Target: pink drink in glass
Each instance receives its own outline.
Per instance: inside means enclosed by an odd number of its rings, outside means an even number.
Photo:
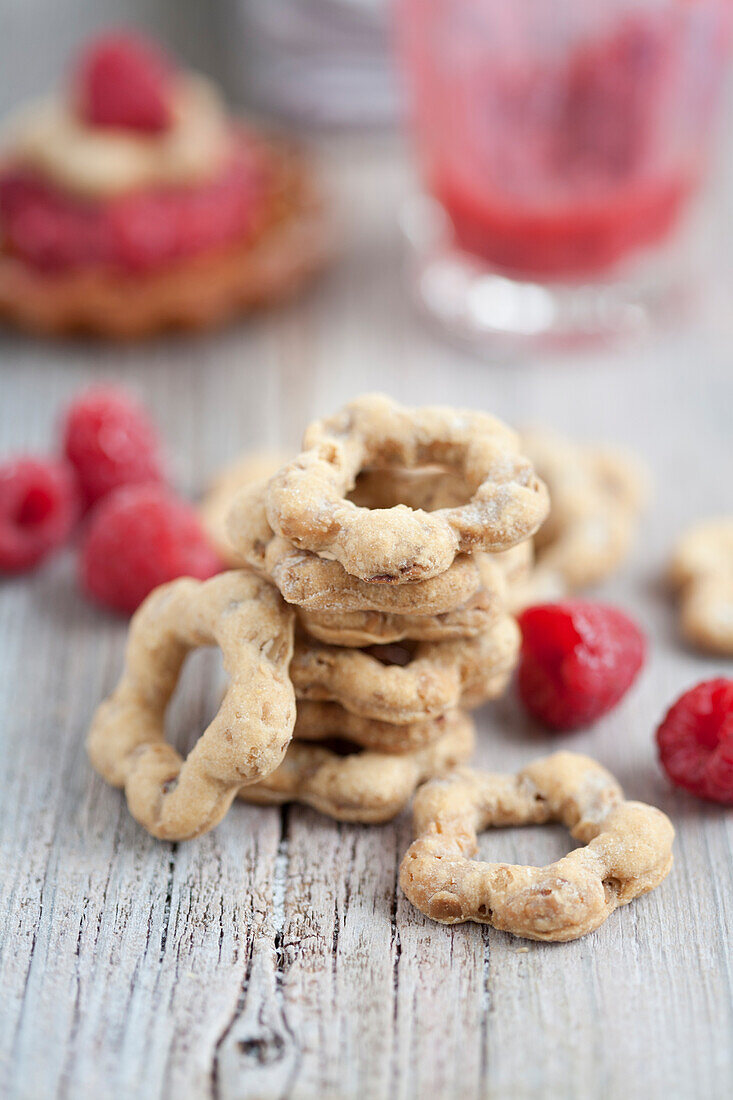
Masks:
[[[417,148],[427,188],[448,216],[456,245],[499,273],[550,282],[576,282],[605,276],[623,261],[666,239],[703,175],[712,122],[727,57],[729,0],[398,0],[398,45],[408,83]]]

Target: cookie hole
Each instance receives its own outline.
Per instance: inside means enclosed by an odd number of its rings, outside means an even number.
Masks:
[[[318,747],[321,747],[330,751],[341,757],[344,757],[358,754],[364,751],[362,747],[344,738],[332,737],[323,740],[316,743]]]
[[[178,784],[178,777],[174,776],[165,781],[161,785],[161,794],[166,795],[175,790]]]
[[[409,469],[396,463],[394,468],[367,467],[359,474],[354,488],[346,497],[360,508],[381,509],[403,506],[430,512],[440,508],[461,506],[468,502],[474,490],[457,472],[439,463],[425,464]],[[382,455],[382,461],[388,461],[388,455]]]
[[[376,645],[365,648],[363,652],[374,658],[386,666],[392,666],[405,667],[410,664],[417,648],[417,642],[405,642]]]
[[[620,893],[623,885],[620,879],[613,877],[609,877],[604,879],[602,884],[607,897],[616,895]]]
[[[481,904],[477,909],[478,915],[484,917],[490,921],[493,917],[493,910],[485,904]]]
[[[489,827],[478,836],[479,860],[495,864],[514,864],[530,866],[545,866],[558,860],[580,845],[571,838],[567,830],[561,825],[552,823],[544,825],[531,825],[491,829]]]
[[[196,648],[187,656],[166,713],[165,724],[166,740],[185,757],[218,712],[228,681],[223,665],[222,655],[217,646]]]

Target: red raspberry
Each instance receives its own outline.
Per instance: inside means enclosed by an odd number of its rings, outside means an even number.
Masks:
[[[702,798],[733,806],[733,679],[718,678],[700,683],[680,696],[669,710],[656,732],[656,736],[661,764],[673,783]]]
[[[166,129],[171,124],[171,89],[174,77],[172,66],[162,51],[153,43],[133,32],[117,31],[100,36],[88,45],[77,65],[75,83],[77,108],[82,119],[93,126],[122,128],[153,133]]]
[[[0,571],[7,573],[19,573],[31,569],[53,550],[59,547],[68,539],[79,513],[79,500],[73,470],[64,463],[56,460],[18,458],[0,465]]]
[[[80,580],[85,591],[100,604],[131,614],[152,590],[163,583],[184,575],[205,579],[224,569],[222,562],[208,541],[194,508],[163,486],[149,484],[125,486],[112,493],[95,508],[83,542],[80,559]]]
[[[126,274],[153,270],[194,255],[246,240],[256,222],[268,181],[265,159],[242,137],[222,171],[214,179],[187,188],[149,188],[98,203],[71,196],[21,166],[10,166],[0,175],[0,214],[4,246],[32,266],[44,272],[59,272],[90,267],[112,267]]]
[[[109,250],[105,235],[105,227],[94,204],[72,197],[23,169],[10,167],[0,178],[0,214],[5,247],[34,267],[47,272],[56,272],[83,265],[91,266],[103,262]]]
[[[642,666],[645,653],[645,639],[636,624],[618,609],[603,604],[581,600],[568,600],[561,603],[538,605],[523,612],[518,621],[523,633],[522,654],[518,682],[520,696],[528,711],[546,726],[559,730],[568,730],[591,724],[617,704],[633,682]]]
[[[65,454],[76,470],[86,507],[121,485],[163,481],[159,442],[155,429],[145,409],[123,389],[112,386],[98,386],[85,391],[68,409],[63,427],[63,446]]]

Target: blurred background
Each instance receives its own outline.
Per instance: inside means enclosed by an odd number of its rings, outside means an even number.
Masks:
[[[720,404],[716,382],[696,393],[690,363],[701,363],[727,386],[729,341],[733,333],[731,241],[733,164],[729,102],[717,111],[724,69],[714,18],[731,7],[724,1],[641,0],[585,6],[587,19],[597,20],[601,55],[574,59],[572,13],[585,5],[527,1],[523,18],[502,19],[500,3],[413,3],[395,0],[6,0],[0,44],[0,107],[4,112],[58,85],[79,45],[96,30],[128,24],[152,31],[187,66],[212,75],[233,104],[286,129],[313,149],[338,214],[341,258],[324,280],[291,307],[203,338],[155,341],[148,347],[95,350],[35,344],[17,336],[6,340],[6,371],[17,371],[26,389],[46,359],[67,372],[39,374],[62,395],[91,374],[126,375],[167,418],[168,370],[150,371],[157,359],[203,395],[196,414],[221,412],[222,426],[202,467],[239,450],[251,434],[253,443],[296,442],[304,421],[364,389],[381,387],[408,401],[422,389],[427,399],[489,405],[513,421],[529,420],[550,403],[561,426],[642,444],[665,400],[700,402],[715,416]],[[546,276],[523,247],[537,239],[536,227],[522,218],[522,200],[532,200],[531,187],[557,189],[557,219],[547,238],[563,241],[577,195],[600,193],[598,251],[588,269],[572,270],[578,255],[549,250],[549,278],[571,272],[569,305],[544,288]],[[532,343],[554,311],[582,316],[597,282],[605,292],[590,301],[600,328],[645,338],[632,344]],[[659,214],[662,224],[651,254],[655,265],[619,299],[606,294],[605,237],[636,258],[635,242]],[[548,108],[571,81],[580,150],[590,149],[590,163],[561,144],[559,153],[542,145]],[[659,161],[663,186],[680,184],[684,197],[665,223],[665,199],[642,199],[626,228],[627,191]],[[272,417],[254,415],[249,429],[222,408],[227,395],[252,391],[268,394]],[[609,384],[634,395],[623,421],[597,397]],[[448,210],[468,249],[457,258],[441,236],[441,216]],[[701,11],[702,23],[665,39],[671,11]],[[614,119],[634,117],[632,149],[613,146]],[[650,336],[632,299],[636,293],[655,316]],[[494,339],[503,324],[519,320],[516,343]],[[509,210],[500,191],[506,179],[519,203]],[[435,164],[434,147],[457,154]],[[460,106],[477,102],[487,104],[484,115]],[[488,39],[476,13],[492,20]],[[611,130],[610,144],[588,139]],[[454,118],[467,120],[460,132],[450,130]],[[690,108],[681,126],[677,104]],[[508,223],[507,239],[491,235]],[[480,204],[471,207],[478,179]],[[657,318],[655,294],[665,303]],[[445,96],[446,78],[457,99]]]
[[[529,0],[508,14],[499,0],[420,3],[402,0],[70,0],[10,0],[4,5],[0,107],[5,111],[59,82],[81,42],[95,31],[116,24],[150,29],[188,66],[212,75],[233,103],[318,145],[327,172],[360,174],[383,210],[382,227],[402,243],[398,262],[408,262],[404,285],[424,312],[485,357],[526,352],[526,344],[546,349],[586,338],[627,336],[682,318],[692,308],[702,326],[731,333],[730,200],[733,154],[724,114],[727,0],[608,0],[591,8],[570,0],[546,4]],[[359,231],[348,209],[341,212],[346,241]]]

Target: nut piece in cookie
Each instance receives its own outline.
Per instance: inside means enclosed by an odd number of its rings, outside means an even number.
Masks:
[[[572,753],[560,752],[535,761],[516,775],[491,774],[463,767],[443,780],[431,782],[419,791],[414,802],[414,829],[417,837],[406,853],[400,868],[400,885],[411,902],[431,919],[450,924],[475,920],[532,940],[569,941],[593,931],[617,908],[654,888],[667,876],[672,864],[673,827],[664,813],[644,803],[626,801],[614,778],[591,758]],[[477,832],[489,827],[538,824],[561,821],[583,845],[547,867],[477,862]]]

